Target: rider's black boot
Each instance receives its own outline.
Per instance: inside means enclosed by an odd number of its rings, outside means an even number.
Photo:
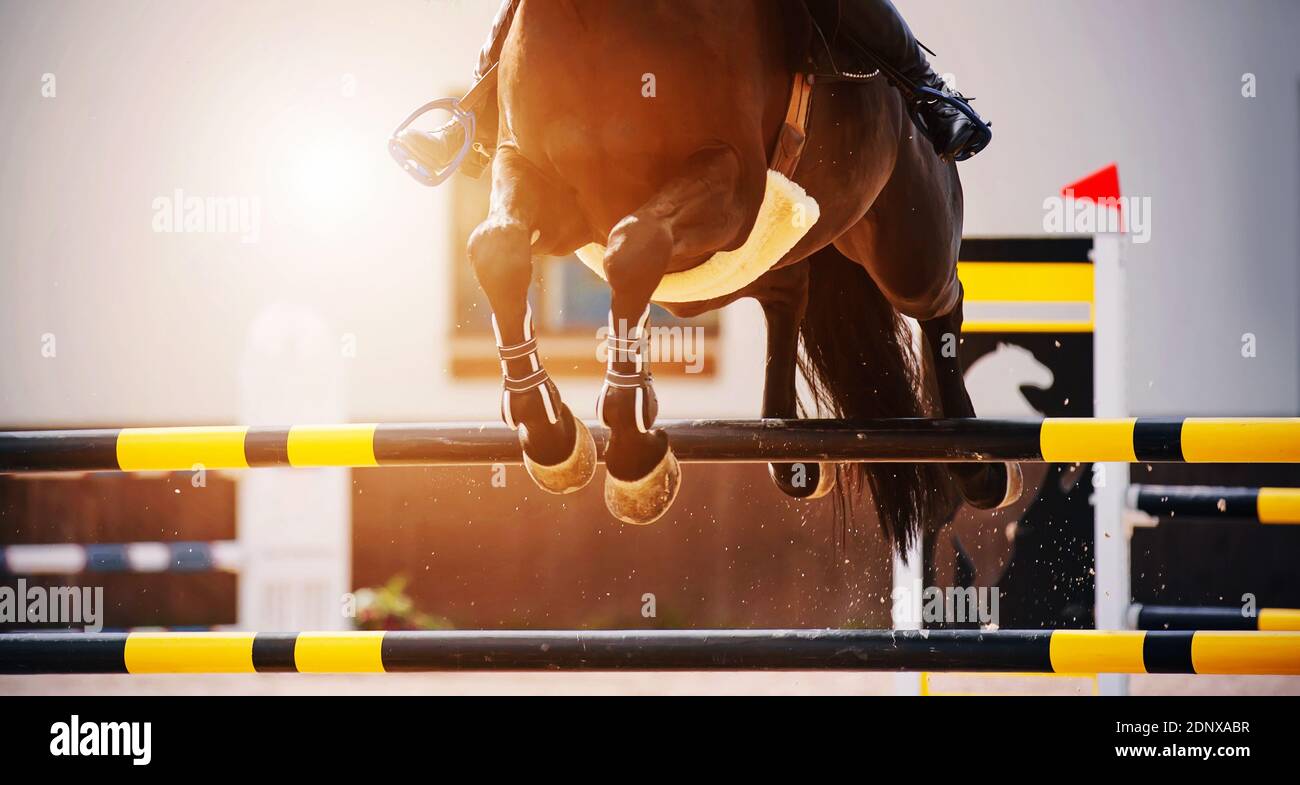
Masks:
[[[917,95],[909,97],[909,105],[914,123],[931,142],[937,154],[948,160],[964,161],[983,150],[990,143],[992,135],[990,126],[978,115],[965,97],[947,87],[943,80],[931,71],[918,85]]]
[[[924,50],[890,0],[850,0],[836,4],[838,29],[865,50],[907,98],[912,117],[919,130],[931,141],[937,154],[948,160],[963,161],[982,150],[991,140],[991,130],[960,93],[951,90],[931,68]]]

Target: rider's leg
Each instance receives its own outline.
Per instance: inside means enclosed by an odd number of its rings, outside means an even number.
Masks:
[[[478,63],[474,76],[476,82],[480,79],[499,61],[502,48],[519,4],[519,0],[504,0],[494,20],[490,34],[480,52]]]
[[[503,45],[520,0],[504,0],[494,20],[490,35],[482,47],[474,75],[474,84],[461,106],[476,115],[475,151],[461,165],[460,172],[475,178],[481,176],[494,152],[498,127],[497,93],[494,84],[480,84],[486,77],[494,82],[496,76],[492,69],[498,62]],[[456,156],[464,144],[464,129],[460,123],[451,122],[433,131],[405,130],[400,137],[403,145],[431,171],[444,169]]]
[[[991,137],[987,127],[961,95],[950,90],[932,68],[923,49],[904,20],[890,0],[847,0],[839,4],[839,30],[874,55],[912,88],[926,88],[943,94],[943,99],[931,94],[912,94],[909,98],[917,124],[933,144],[937,153],[946,158],[963,160],[977,153],[987,145]]]

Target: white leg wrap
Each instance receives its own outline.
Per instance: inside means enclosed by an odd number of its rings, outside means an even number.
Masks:
[[[512,411],[512,394],[522,394],[540,388],[542,403],[550,423],[555,424],[559,419],[559,403],[547,382],[549,378],[538,357],[530,303],[526,311],[523,327],[524,342],[509,346],[504,345],[500,328],[495,313],[492,317],[492,325],[500,359],[503,377],[502,418],[507,426],[517,430],[518,426]],[[526,376],[517,378],[510,375],[509,361],[528,358],[531,370]]]
[[[650,310],[648,305],[635,326],[625,337],[617,332],[612,311],[609,315],[608,323],[609,331],[607,338],[607,370],[598,401],[597,414],[598,420],[607,426],[612,427],[605,417],[604,406],[606,396],[610,388],[635,389],[635,423],[640,433],[647,433],[652,422],[648,409],[649,403],[646,390],[653,380],[647,368],[648,360],[644,351],[648,341],[647,326]],[[634,370],[631,374],[615,371],[615,363],[630,360],[634,363]]]

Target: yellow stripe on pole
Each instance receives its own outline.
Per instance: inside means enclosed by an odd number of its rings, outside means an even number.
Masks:
[[[1143,654],[1144,633],[1127,631],[1057,630],[1052,633],[1050,640],[1050,659],[1053,670],[1058,673],[1142,673],[1146,672]]]
[[[1300,418],[1268,418],[1246,419],[1218,418],[1187,418],[1183,424],[1181,434],[1182,451],[1186,462],[1300,462]]]
[[[304,632],[298,634],[295,645],[295,662],[298,671],[304,673],[377,673],[384,672],[382,661],[383,631],[333,632]]]
[[[1300,488],[1260,488],[1257,497],[1257,517],[1261,523],[1270,524],[1295,524],[1300,523]]]
[[[207,427],[129,428],[120,431],[116,444],[117,461],[120,469],[127,471],[189,471],[197,468],[210,469],[227,469],[248,468],[244,447],[247,426],[213,426]]]
[[[1300,633],[1288,632],[1230,632],[1203,631],[1192,634],[1192,668],[1199,674],[1296,675],[1300,675]]]
[[[1133,441],[1133,436],[1136,418],[1121,419],[1045,418],[1042,423],[1040,434],[1040,450],[1044,460],[1048,462],[1083,462],[1104,461],[1131,462],[1136,460]]]
[[[962,333],[1089,333],[1094,331],[1094,324],[1092,320],[1082,321],[1015,321],[968,320],[962,324]]]
[[[124,658],[126,670],[132,674],[155,673],[254,673],[253,648],[254,633],[188,633],[184,634],[136,632],[128,635],[125,646]]]
[[[1258,630],[1265,631],[1300,631],[1300,609],[1264,608],[1259,611],[1257,623]]]
[[[1027,263],[999,262],[963,262],[958,264],[958,276],[963,286],[965,300],[969,302],[992,301],[1015,302],[1094,302],[1094,276],[1093,265],[1080,263],[1034,262]]]
[[[300,426],[293,426],[289,431],[287,441],[287,451],[290,465],[295,467],[332,466],[377,466],[373,444],[376,423],[364,424]]]

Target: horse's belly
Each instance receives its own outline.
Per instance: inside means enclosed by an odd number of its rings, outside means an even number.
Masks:
[[[659,105],[612,103],[599,107],[581,97],[571,102],[560,100],[541,108],[530,107],[528,100],[519,101],[510,120],[515,142],[523,155],[576,192],[579,202],[589,209],[594,223],[606,232],[619,220],[647,202],[670,180],[687,173],[688,158],[707,145],[728,141],[722,130],[683,121]]]

